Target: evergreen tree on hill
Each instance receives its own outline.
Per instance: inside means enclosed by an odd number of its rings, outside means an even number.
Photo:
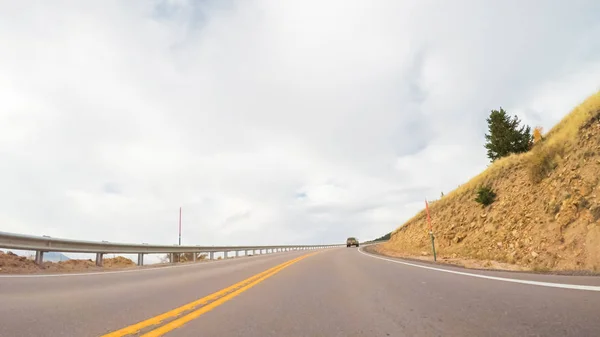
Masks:
[[[515,153],[520,153],[527,152],[531,147],[533,139],[531,133],[531,128],[526,125],[520,126],[521,122],[516,115],[511,118],[501,107],[500,110],[492,110],[490,115],[487,119],[489,134],[485,134],[487,154],[488,158],[492,161],[509,155]]]

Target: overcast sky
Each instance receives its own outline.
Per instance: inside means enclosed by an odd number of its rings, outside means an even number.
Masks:
[[[550,128],[583,99],[600,88],[600,1],[411,1],[208,0],[202,1],[0,1],[0,231],[78,239],[176,244],[179,206],[183,207],[183,241],[184,245],[328,243],[339,242],[352,235],[364,240],[376,238],[396,228],[422,208],[424,198],[436,199],[483,170],[488,163],[483,145],[488,112],[501,106],[530,124]]]

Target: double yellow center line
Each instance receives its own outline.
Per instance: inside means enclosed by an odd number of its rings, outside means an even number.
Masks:
[[[317,252],[304,255],[281,264],[244,280],[214,293],[207,296],[164,313],[140,322],[102,336],[100,337],[121,337],[137,334],[144,330],[148,330],[140,336],[143,337],[154,337],[161,336],[171,331],[180,327],[239,295],[287,267],[305,258],[316,254]],[[168,323],[161,325],[164,321],[170,320]]]

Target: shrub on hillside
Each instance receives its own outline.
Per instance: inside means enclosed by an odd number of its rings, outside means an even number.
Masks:
[[[543,131],[542,127],[538,126],[539,127],[535,127],[533,133],[533,143],[536,144],[537,144],[543,140],[543,138],[542,131]]]
[[[530,180],[534,183],[538,183],[542,181],[552,171],[557,167],[558,163],[558,158],[561,153],[561,148],[557,146],[551,146],[547,147],[536,148],[533,152],[529,164],[529,174]]]
[[[532,138],[530,126],[525,125],[521,126],[520,121],[517,116],[511,118],[501,107],[500,110],[492,110],[490,115],[487,119],[488,124],[489,134],[485,134],[487,154],[488,158],[493,161],[500,158],[507,156],[514,153],[521,153],[529,151],[532,145]]]
[[[475,201],[483,205],[483,206],[487,206],[491,204],[495,201],[496,195],[496,194],[491,187],[486,185],[487,186],[480,186],[477,191],[477,196],[475,199]]]

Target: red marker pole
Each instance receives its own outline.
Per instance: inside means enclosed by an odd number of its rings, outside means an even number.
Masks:
[[[181,247],[181,223],[182,213],[182,209],[180,206],[179,219],[179,244]]]
[[[434,241],[434,237],[432,228],[431,219],[429,211],[428,204],[427,200],[425,200],[426,209],[428,225],[429,225],[429,234],[431,239],[433,255],[434,257],[434,261],[436,261],[437,260],[435,246]]]

